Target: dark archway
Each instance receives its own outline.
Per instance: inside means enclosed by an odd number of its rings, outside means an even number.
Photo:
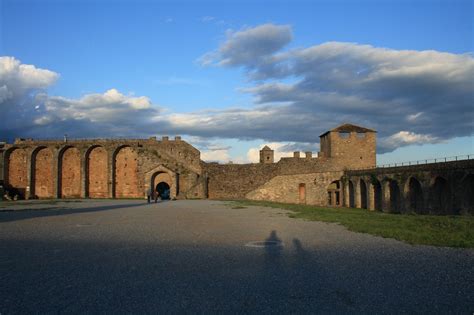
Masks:
[[[436,177],[436,178],[430,190],[430,197],[429,199],[431,211],[435,214],[454,214],[451,199],[451,191],[448,184],[447,180],[441,177]]]
[[[367,188],[366,184],[364,180],[360,179],[359,186],[360,184],[360,194],[361,208],[367,209],[368,208],[367,203]]]
[[[354,185],[350,179],[348,183],[349,187],[349,207],[354,208],[355,208],[355,202]]]
[[[422,188],[420,183],[416,178],[412,177],[411,177],[408,183],[408,194],[407,192],[408,209],[410,212],[414,212],[419,214],[423,214],[425,212],[423,200],[423,193]]]
[[[165,182],[159,182],[156,186],[155,188],[159,195],[162,200],[169,200],[170,198],[170,186]]]
[[[331,183],[327,188],[328,198],[328,205],[331,206],[341,206],[342,204],[342,183],[340,180],[336,180]]]
[[[470,174],[464,178],[461,183],[461,192],[460,196],[461,198],[460,203],[462,207],[462,212],[467,213],[473,214],[474,216],[474,174]]]
[[[382,191],[380,182],[378,180],[374,180],[373,184],[372,182],[373,187],[374,201],[374,209],[378,211],[381,211],[382,209]]]
[[[390,202],[389,206],[390,208],[390,212],[397,213],[400,211],[400,190],[397,182],[393,180],[390,180],[389,182]]]

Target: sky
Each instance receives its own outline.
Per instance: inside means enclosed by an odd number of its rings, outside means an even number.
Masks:
[[[178,135],[201,150],[202,159],[209,161],[244,163],[258,162],[258,150],[266,144],[275,150],[276,158],[291,156],[293,151],[319,151],[319,135],[344,123],[352,123],[377,130],[377,164],[383,164],[474,153],[474,114],[473,1],[396,1],[392,0],[370,1],[114,1],[44,1],[0,0],[0,139],[11,141],[17,137],[48,138],[84,138],[119,137],[146,138],[151,136]]]

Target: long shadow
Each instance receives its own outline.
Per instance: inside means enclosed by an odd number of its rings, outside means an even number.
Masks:
[[[66,215],[80,213],[84,213],[101,211],[105,211],[117,209],[129,208],[147,205],[146,201],[141,203],[125,204],[117,204],[104,206],[86,207],[76,208],[58,207],[54,207],[43,209],[14,210],[10,211],[6,211],[0,212],[0,222],[9,222],[28,219],[45,217]]]

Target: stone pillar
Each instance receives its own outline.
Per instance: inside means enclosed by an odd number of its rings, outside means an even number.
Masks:
[[[381,186],[382,202],[382,211],[385,212],[392,212],[393,209],[391,209],[390,200],[390,182],[388,181],[384,181],[386,182],[382,182]]]
[[[111,149],[113,150],[108,150],[108,178],[109,178],[108,183],[108,192],[109,198],[115,198],[115,152],[115,148]]]
[[[53,149],[53,166],[52,171],[53,169],[53,174],[55,174],[53,181],[54,181],[54,189],[53,194],[56,198],[60,198],[61,189],[60,187],[60,183],[61,177],[60,179],[61,172],[60,168],[61,164],[60,157],[59,151],[60,153],[60,149]]]
[[[342,190],[343,188],[342,205],[345,207],[350,207],[350,198],[349,187],[349,183],[347,182],[343,182],[343,185]]]
[[[354,189],[354,199],[355,207],[357,208],[361,208],[361,196],[360,185],[360,181],[357,177],[357,179]]]
[[[88,185],[87,181],[88,177],[88,165],[87,147],[86,149],[82,149],[80,150],[81,160],[81,198],[85,198],[88,197]]]
[[[33,149],[26,149],[27,155],[27,185],[25,191],[25,199],[31,199],[35,196],[32,193],[32,189],[34,185],[34,171],[32,163],[34,163],[32,155],[34,151]]]
[[[367,186],[368,191],[367,192],[368,197],[367,195],[368,210],[373,211],[375,211],[375,193],[374,189],[375,189],[374,185],[371,183],[370,182]]]

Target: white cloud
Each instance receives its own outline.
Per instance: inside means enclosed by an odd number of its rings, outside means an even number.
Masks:
[[[400,131],[386,138],[381,140],[381,143],[384,148],[392,150],[396,149],[396,148],[408,145],[417,145],[439,143],[440,139],[431,135],[421,134],[417,134],[413,132],[405,131]]]
[[[23,64],[18,60],[13,57],[5,56],[0,57],[0,106],[5,105],[14,106],[14,104],[23,103],[25,98],[34,91],[45,89],[54,84],[59,77],[59,74],[49,70],[38,68],[32,65]]]
[[[256,64],[261,62],[266,57],[277,51],[286,45],[291,41],[292,37],[291,27],[288,25],[282,25],[264,24],[253,28],[248,28],[238,31],[228,30],[226,34],[226,41],[220,46],[218,50],[204,55],[200,60],[203,65],[215,64],[228,66]]]

